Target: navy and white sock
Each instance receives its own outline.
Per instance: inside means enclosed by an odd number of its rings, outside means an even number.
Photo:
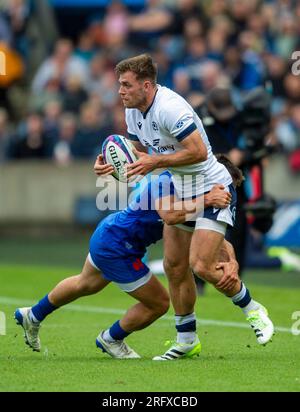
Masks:
[[[117,340],[122,340],[127,337],[130,333],[126,332],[120,325],[120,321],[119,320],[113,324],[110,328],[104,331],[103,336],[104,340],[108,342],[113,342]]]
[[[231,298],[233,303],[241,308],[244,314],[247,316],[251,310],[256,310],[260,308],[260,304],[252,299],[249,291],[245,286],[243,282],[241,284],[241,290],[237,294],[232,297]]]
[[[45,297],[40,300],[37,304],[32,307],[29,313],[29,317],[32,322],[34,323],[38,323],[44,320],[46,316],[47,316],[55,310],[59,308],[55,306],[49,301],[48,295],[45,296]]]
[[[194,342],[196,337],[196,317],[194,311],[193,313],[181,316],[179,315],[175,315],[175,321],[177,333],[177,343],[190,344]]]

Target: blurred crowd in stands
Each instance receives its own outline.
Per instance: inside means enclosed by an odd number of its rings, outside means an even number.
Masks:
[[[108,6],[83,21],[81,27],[76,27],[77,38],[68,39],[61,36],[49,46],[48,54],[34,72],[30,71],[32,50],[36,47],[27,38],[27,28],[36,2],[32,0],[1,0],[0,5],[0,49],[7,55],[7,76],[0,76],[0,163],[12,159],[44,158],[53,159],[63,164],[78,158],[94,158],[99,151],[103,140],[110,134],[126,134],[124,111],[118,96],[118,83],[114,73],[114,65],[122,59],[144,52],[151,52],[159,68],[159,83],[175,90],[196,107],[203,102],[207,93],[216,86],[230,87],[238,105],[239,96],[259,85],[265,86],[272,95],[272,129],[267,138],[277,145],[287,154],[291,170],[300,172],[300,73],[293,73],[292,67],[298,63],[292,59],[293,52],[300,49],[300,1],[288,0],[146,0],[143,9],[133,10],[125,6],[123,1],[108,2]],[[10,88],[17,87],[23,88],[22,101],[10,98]],[[58,33],[62,31],[58,24]]]

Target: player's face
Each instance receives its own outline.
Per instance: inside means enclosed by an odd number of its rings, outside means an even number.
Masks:
[[[147,87],[145,87],[147,81],[136,80],[136,75],[132,72],[129,71],[125,73],[120,75],[119,80],[120,85],[119,92],[121,98],[125,107],[128,108],[132,108],[143,109],[147,104],[147,95],[146,91]]]

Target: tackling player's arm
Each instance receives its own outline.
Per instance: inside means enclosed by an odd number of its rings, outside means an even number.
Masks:
[[[191,219],[204,208],[211,206],[219,208],[227,208],[231,201],[231,193],[224,191],[224,186],[220,185],[215,185],[209,193],[192,200],[178,201],[174,195],[170,196],[166,196],[156,199],[155,206],[157,212],[166,224],[171,225],[182,223]]]
[[[240,281],[238,274],[239,267],[234,250],[232,244],[224,239],[220,252],[218,266],[217,264],[216,269],[223,269],[224,274],[217,284],[215,286],[218,290],[224,293],[230,292],[233,289],[237,282],[241,282]]]
[[[127,166],[128,171],[127,176],[130,177],[136,175],[145,175],[157,168],[164,168],[195,164],[196,163],[205,161],[207,158],[207,149],[199,131],[195,130],[181,141],[182,150],[172,154],[162,155],[150,155],[136,150],[135,152],[138,157],[137,161]]]

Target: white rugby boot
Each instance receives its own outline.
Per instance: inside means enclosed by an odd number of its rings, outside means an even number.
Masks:
[[[29,346],[35,351],[40,352],[41,346],[40,339],[38,334],[41,326],[40,323],[33,323],[28,316],[31,309],[30,306],[26,308],[19,308],[15,311],[14,315],[17,325],[23,326],[24,332],[25,343]]]
[[[259,309],[249,311],[247,319],[250,325],[254,330],[255,334],[257,338],[257,342],[261,345],[265,345],[272,340],[272,336],[274,335],[274,326],[272,322],[268,316],[268,310],[263,306],[261,304]]]
[[[103,335],[104,331],[102,331],[98,336],[96,339],[96,346],[111,356],[111,357],[119,359],[133,359],[142,358],[131,348],[122,340],[117,340],[113,342],[109,342],[105,340],[104,341]]]
[[[201,351],[201,344],[197,335],[196,338],[194,342],[190,344],[174,342],[170,348],[162,355],[156,356],[152,360],[158,361],[162,361],[175,360],[185,358],[191,358],[195,356],[199,356],[199,355]],[[166,342],[167,345],[171,342]]]

